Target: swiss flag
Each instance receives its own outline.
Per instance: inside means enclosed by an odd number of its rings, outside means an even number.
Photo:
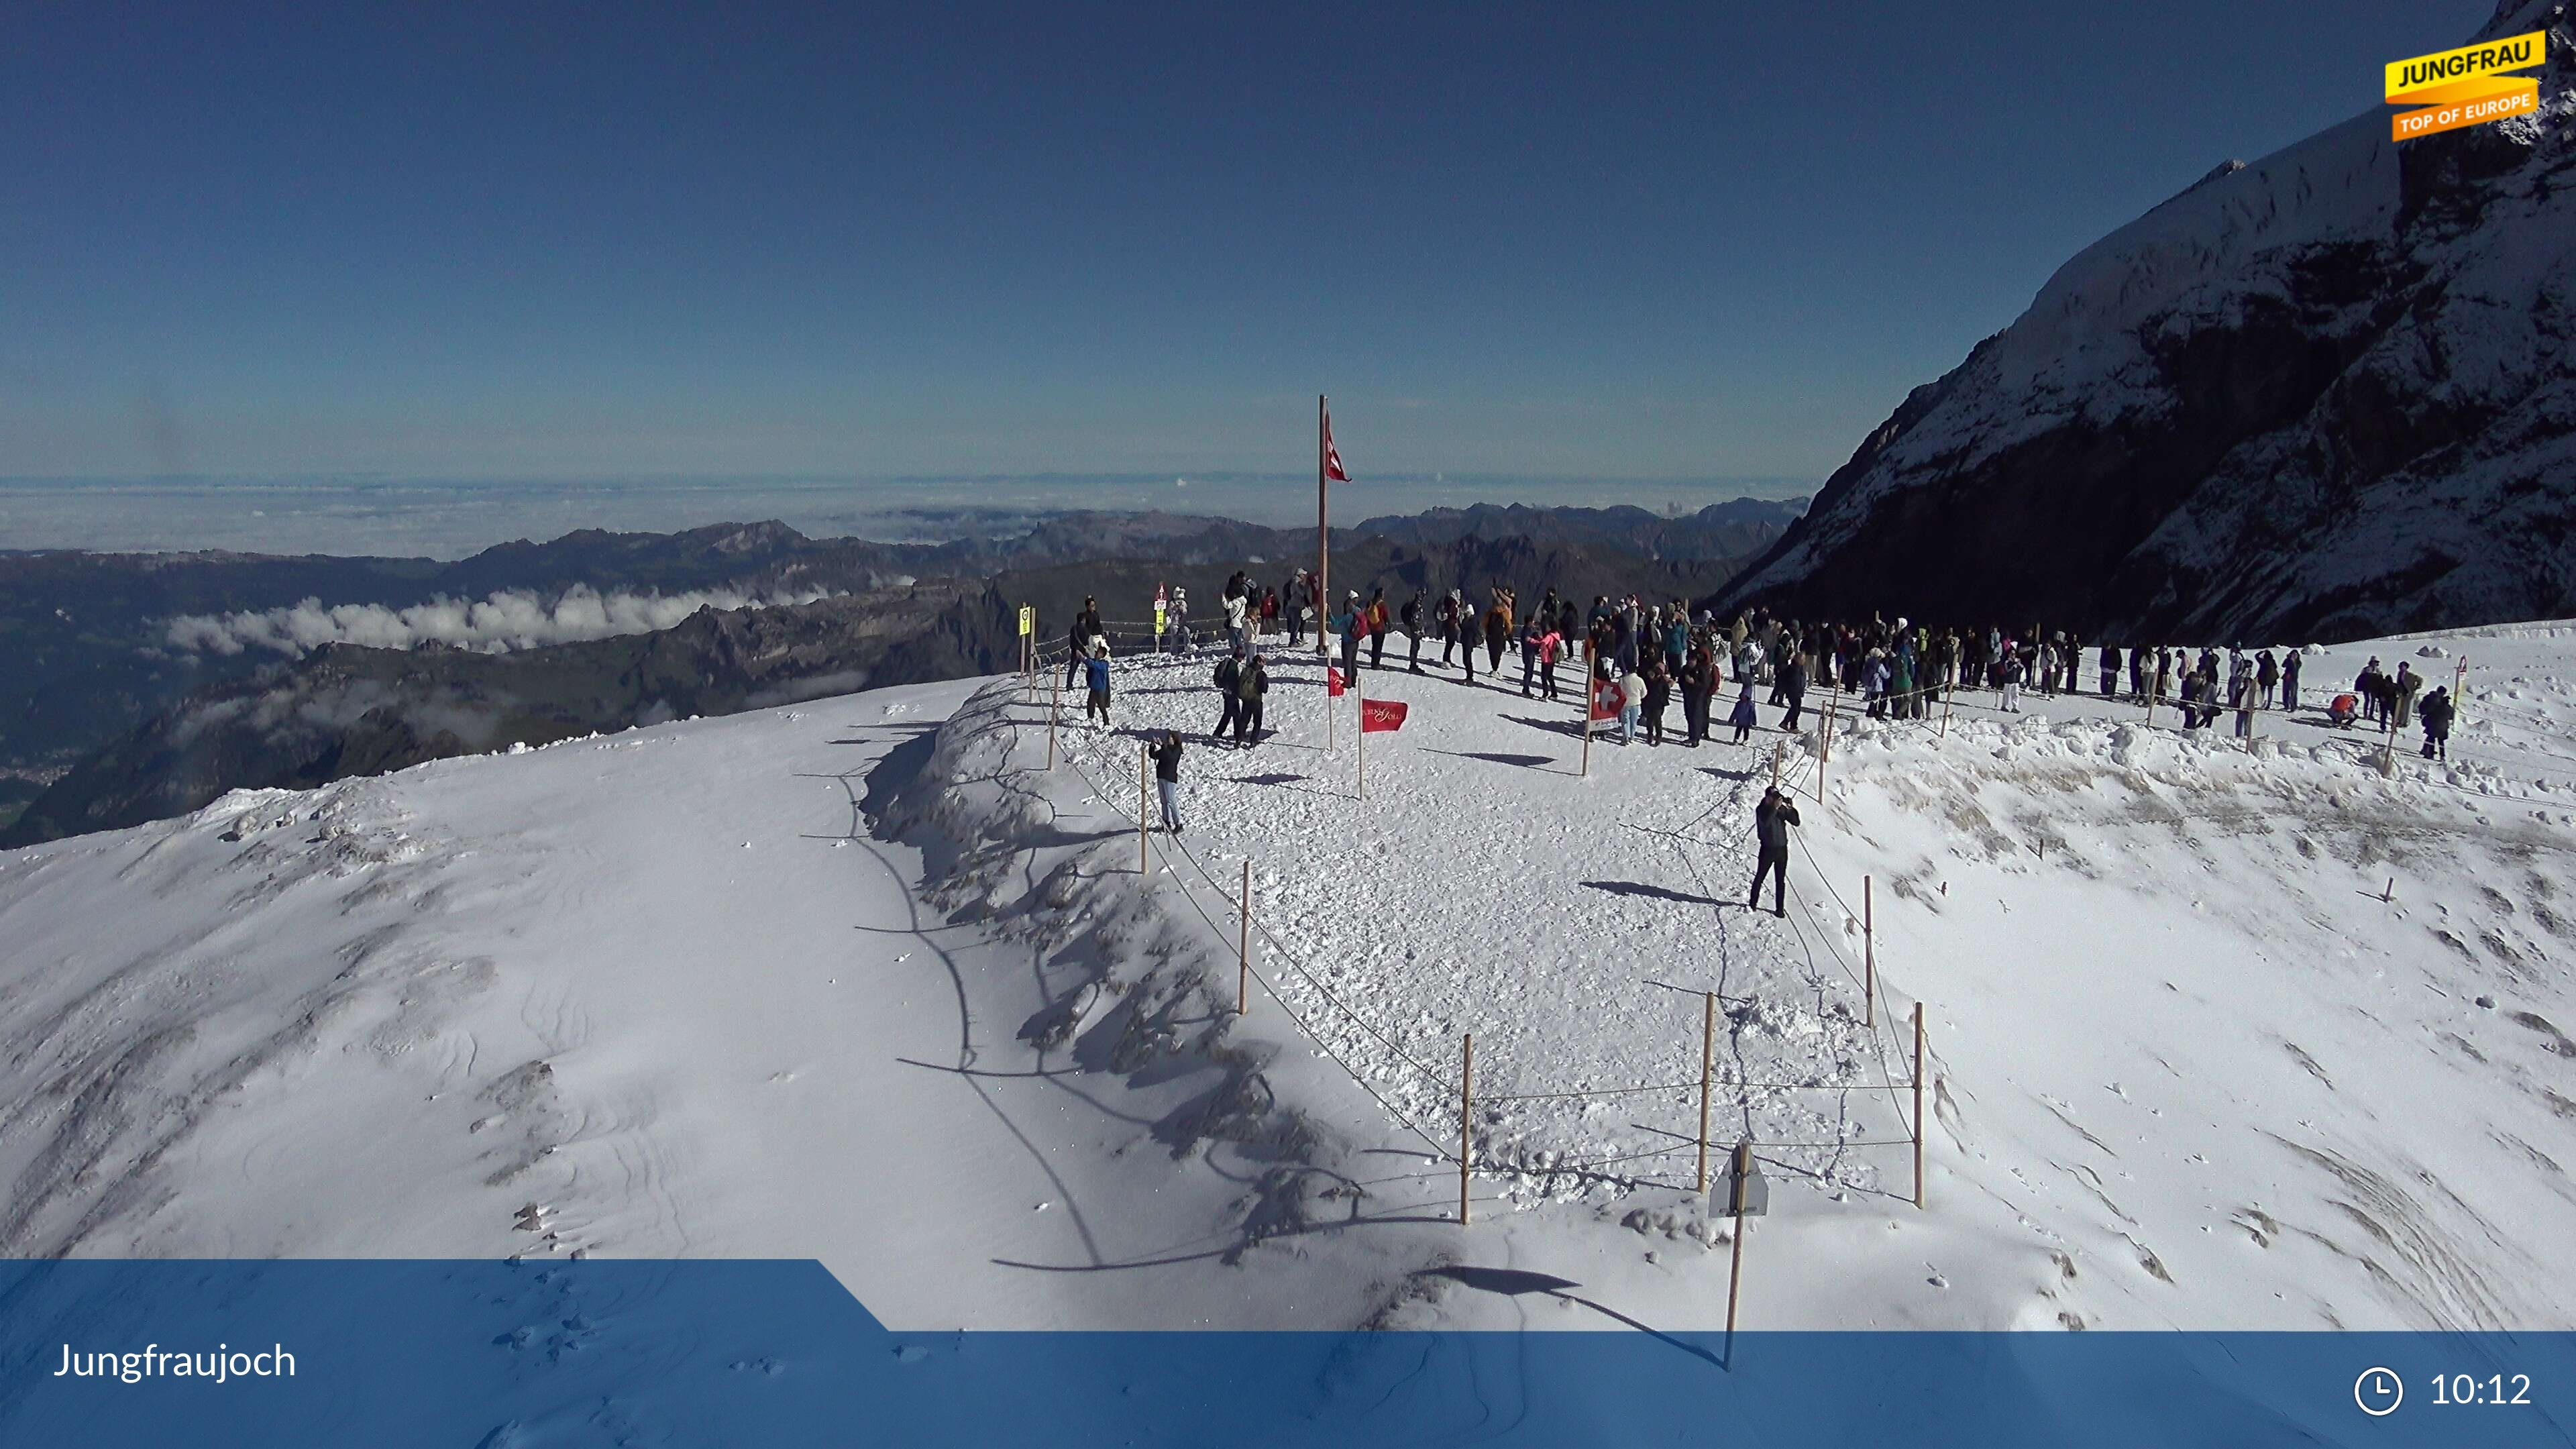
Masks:
[[[1624,703],[1624,693],[1616,682],[1608,679],[1596,679],[1592,682],[1590,718],[1595,721],[1605,721],[1617,718]]]
[[[1407,716],[1410,707],[1402,701],[1364,699],[1361,704],[1361,716],[1360,727],[1363,732],[1382,732],[1400,730]]]
[[[1339,697],[1345,693],[1345,688],[1343,678],[1338,668],[1328,665],[1327,672],[1328,697]]]
[[[1323,464],[1325,477],[1333,481],[1349,481],[1349,477],[1332,438],[1328,406],[1323,414]]]

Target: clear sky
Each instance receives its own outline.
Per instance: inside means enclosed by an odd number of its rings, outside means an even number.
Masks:
[[[2378,104],[2381,62],[2460,43],[2493,9],[2485,0],[1739,4],[646,6],[624,4],[163,6],[17,2],[0,48],[0,476],[346,472],[493,477],[1311,469],[1312,396],[1328,390],[1354,472],[1822,477],[1905,395],[2015,316],[2060,261],[2229,157],[2252,158]]]

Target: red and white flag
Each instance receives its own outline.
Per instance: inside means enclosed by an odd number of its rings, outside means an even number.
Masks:
[[[1345,693],[1345,688],[1343,678],[1338,668],[1328,665],[1327,672],[1328,697],[1338,698]]]
[[[1624,692],[1616,682],[1608,679],[1595,679],[1591,688],[1590,717],[1594,722],[1616,719],[1625,702]]]
[[[1331,481],[1351,481],[1332,438],[1328,405],[1324,410],[1322,424],[1323,468],[1324,476]]]
[[[1409,711],[1409,705],[1400,701],[1376,699],[1364,699],[1361,704],[1360,727],[1363,733],[1395,731],[1402,727]]]

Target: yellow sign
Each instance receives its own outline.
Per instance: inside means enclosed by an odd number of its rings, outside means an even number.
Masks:
[[[2385,99],[2391,104],[2417,107],[2392,116],[2392,138],[2401,141],[2537,112],[2538,80],[2503,73],[2541,65],[2545,61],[2546,31],[2508,37],[2388,64],[2385,68]]]
[[[1024,637],[1034,633],[1034,610],[1032,605],[1024,604],[1019,608],[1018,621],[1018,633]]]

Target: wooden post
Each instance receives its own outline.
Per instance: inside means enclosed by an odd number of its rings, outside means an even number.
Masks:
[[[1238,998],[1237,1015],[1242,1016],[1248,1012],[1248,942],[1250,918],[1250,863],[1247,857],[1243,866],[1240,916]]]
[[[1357,794],[1360,801],[1365,802],[1365,741],[1366,729],[1365,699],[1357,677],[1358,671],[1355,660],[1353,672],[1354,677],[1350,682],[1356,708]]]
[[[1943,692],[1944,707],[1938,737],[1945,742],[1947,726],[1951,716],[1954,685],[1945,681]]]
[[[1053,694],[1048,724],[1048,762],[1047,769],[1051,772],[1055,764],[1057,724],[1060,716],[1062,684],[1061,677],[1054,674],[1050,665],[1050,672]]]
[[[1864,875],[1864,884],[1865,1019],[1874,1037],[1875,1029],[1874,918],[1872,877]]]
[[[1914,1046],[1913,1107],[1914,1202],[1919,1210],[1923,1208],[1925,1196],[1923,1162],[1925,1131],[1924,1108],[1924,1086],[1925,1031],[1922,1002],[1918,1001],[1913,1006]]]
[[[1727,1336],[1726,1359],[1731,1364],[1732,1340],[1736,1329],[1742,1273],[1743,1250],[1746,1222],[1742,1209],[1741,1183],[1751,1172],[1752,1147],[1748,1141],[1737,1145],[1733,1160],[1737,1189],[1731,1193],[1733,1212],[1733,1234],[1727,1319]]]
[[[2383,904],[2393,901],[2393,877],[2390,877],[2383,893]]]
[[[1469,1188],[1472,1112],[1472,1033],[1462,1037],[1461,1113],[1459,1185],[1459,1221],[1463,1227],[1469,1223]]]
[[[1783,760],[1783,746],[1776,742],[1771,759],[1771,787],[1776,790],[1779,783]]]
[[[1585,666],[1585,679],[1581,693],[1582,697],[1579,709],[1579,722],[1581,737],[1581,760],[1578,773],[1579,777],[1588,777],[1588,760],[1590,743],[1593,731],[1592,702],[1593,675],[1588,661]]]
[[[1700,1089],[1698,1144],[1697,1190],[1704,1196],[1707,1190],[1708,1154],[1708,1127],[1713,1066],[1713,1048],[1715,1005],[1715,992],[1704,993],[1703,1056]]]
[[[1140,744],[1139,807],[1139,828],[1140,876],[1149,875],[1148,854],[1148,833],[1150,778],[1150,748]]]
[[[1816,785],[1816,797],[1820,806],[1824,801],[1826,768],[1830,759],[1830,747],[1834,716],[1829,706],[1821,732],[1821,745]]]

